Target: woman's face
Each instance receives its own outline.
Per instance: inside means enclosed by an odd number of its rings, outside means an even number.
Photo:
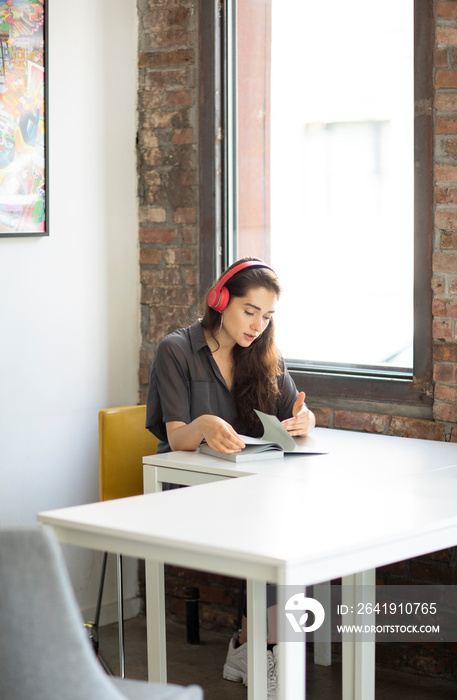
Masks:
[[[248,348],[266,329],[275,310],[277,298],[275,292],[265,288],[259,288],[252,288],[244,297],[232,297],[226,309],[221,312],[222,324],[218,337],[218,341],[236,344]]]

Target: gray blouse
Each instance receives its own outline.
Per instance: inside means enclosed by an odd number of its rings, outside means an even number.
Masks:
[[[196,418],[204,414],[216,415],[233,425],[237,415],[236,407],[232,396],[209,349],[200,321],[196,321],[190,327],[178,330],[167,336],[160,342],[150,375],[147,402],[146,426],[160,441],[158,449],[159,453],[170,451],[165,424],[170,421],[181,421],[188,424]],[[292,417],[292,409],[298,394],[297,388],[285,367],[279,382],[281,393],[277,417],[282,420]]]

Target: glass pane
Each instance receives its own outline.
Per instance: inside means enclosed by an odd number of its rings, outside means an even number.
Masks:
[[[317,3],[306,0],[289,1],[239,0],[237,24],[238,176],[238,218],[237,255],[255,255],[269,260],[278,273],[284,288],[276,319],[279,346],[286,357],[318,362],[412,367],[413,311],[413,118],[413,0],[392,0],[374,4],[358,0]]]

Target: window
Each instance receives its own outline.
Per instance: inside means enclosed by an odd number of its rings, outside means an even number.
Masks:
[[[380,5],[356,0],[320,4],[305,0],[283,3],[278,0],[233,0],[227,4],[221,43],[226,60],[219,78],[222,97],[221,112],[225,148],[219,151],[216,172],[226,176],[221,185],[220,234],[213,250],[222,267],[245,254],[259,256],[273,264],[285,288],[277,320],[278,341],[299,386],[316,396],[335,396],[428,405],[431,359],[430,259],[431,255],[432,123],[430,106],[433,47],[432,0],[391,0]]]

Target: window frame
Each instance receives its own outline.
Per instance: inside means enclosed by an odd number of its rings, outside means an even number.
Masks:
[[[433,142],[434,132],[433,109],[433,79],[435,26],[432,0],[414,0],[414,93],[415,97],[414,136],[415,177],[414,188],[414,325],[413,376],[386,375],[374,369],[347,366],[336,367],[293,361],[287,363],[298,389],[306,391],[308,399],[324,405],[331,399],[365,401],[424,408],[424,415],[430,415],[433,401],[432,348],[432,290],[431,286],[434,225],[433,186]],[[227,128],[225,114],[228,94],[226,53],[228,40],[227,25],[232,18],[227,17],[227,5],[222,6],[212,0],[201,0],[199,16],[199,134],[200,208],[200,290],[203,295],[228,261],[226,240],[230,215],[225,189],[226,178],[231,177],[226,138]]]

